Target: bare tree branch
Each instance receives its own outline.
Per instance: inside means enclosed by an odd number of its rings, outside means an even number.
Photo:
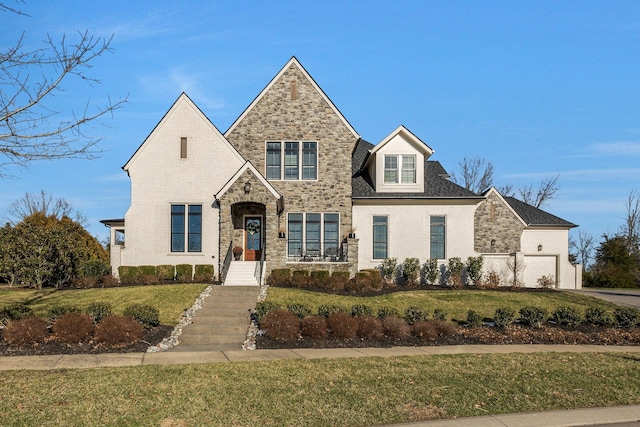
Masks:
[[[478,157],[469,159],[465,157],[459,164],[461,175],[452,174],[452,180],[456,183],[475,193],[480,193],[490,188],[493,182],[493,167],[492,163]]]
[[[626,215],[625,222],[621,228],[621,234],[625,238],[627,249],[630,254],[637,252],[640,248],[640,196],[635,191],[631,191],[625,203]]]
[[[71,40],[65,35],[57,42],[49,34],[42,48],[30,50],[24,48],[24,32],[17,40],[15,44],[0,53],[0,170],[11,165],[27,167],[34,160],[69,158],[94,158],[101,152],[97,145],[101,140],[84,133],[87,123],[95,122],[123,106],[127,101],[126,97],[115,101],[109,99],[106,105],[95,106],[87,100],[81,111],[66,112],[65,116],[49,106],[54,93],[64,90],[63,83],[78,78],[91,86],[101,82],[85,74],[99,56],[111,52],[112,36],[108,38],[96,37],[86,32],[79,32],[75,40]],[[0,9],[20,13],[4,4],[0,2]]]
[[[72,203],[62,198],[56,198],[42,190],[37,194],[25,193],[25,195],[11,204],[7,210],[5,215],[5,219],[14,226],[25,218],[37,213],[39,213],[46,217],[53,216],[59,219],[66,217],[70,218],[81,224],[86,224],[86,219],[83,214],[74,210]]]
[[[593,236],[583,231],[579,231],[577,239],[572,236],[569,239],[569,246],[576,258],[576,262],[582,265],[584,270],[586,270],[590,267],[596,242]]]
[[[559,175],[556,175],[555,177],[543,179],[540,184],[539,187],[535,188],[531,185],[519,189],[518,191],[522,201],[537,208],[540,208],[549,201],[556,197],[556,195],[560,188],[558,183]]]

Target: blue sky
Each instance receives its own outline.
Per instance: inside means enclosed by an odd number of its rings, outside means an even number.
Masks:
[[[617,231],[625,215],[624,203],[631,190],[640,190],[640,1],[325,1],[319,2],[285,1],[224,2],[216,1],[93,2],[81,1],[27,1],[22,8],[31,18],[0,12],[0,39],[4,48],[14,43],[24,29],[26,45],[35,46],[48,34],[73,36],[80,30],[108,38],[113,32],[112,52],[98,59],[88,74],[103,81],[95,87],[72,81],[50,104],[57,111],[82,110],[87,100],[100,105],[108,98],[130,97],[126,106],[88,132],[102,138],[103,156],[96,160],[74,160],[33,163],[31,168],[5,170],[14,177],[0,179],[0,214],[23,193],[44,191],[69,200],[88,217],[90,232],[104,239],[107,234],[99,219],[124,217],[130,198],[129,180],[121,168],[183,90],[187,93],[223,133],[288,60],[295,55],[363,138],[375,144],[402,123],[435,150],[434,158],[452,173],[463,157],[484,157],[495,165],[495,185],[510,183],[517,187],[537,183],[544,178],[560,175],[561,193],[544,209],[576,224],[594,236]]]

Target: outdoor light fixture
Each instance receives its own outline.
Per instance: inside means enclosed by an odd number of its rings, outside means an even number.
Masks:
[[[542,251],[543,247],[543,245],[541,244],[538,245],[538,250],[539,252]]]
[[[244,186],[244,192],[245,194],[249,194],[250,192],[251,187],[251,183],[250,182],[246,182]]]
[[[494,247],[496,243],[496,241],[497,240],[493,239],[490,241],[491,246]]]

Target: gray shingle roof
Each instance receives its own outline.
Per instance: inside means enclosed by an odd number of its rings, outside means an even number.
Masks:
[[[377,193],[371,178],[366,170],[361,170],[368,156],[369,152],[375,145],[360,139],[354,149],[352,156],[352,194],[353,198],[371,198],[400,199],[449,198],[484,198],[452,182],[446,178],[447,174],[445,170],[439,162],[435,161],[425,161],[424,193]]]
[[[572,228],[577,226],[577,225],[528,204],[513,197],[504,197],[505,200],[511,207],[522,219],[528,226],[541,226],[564,227]]]

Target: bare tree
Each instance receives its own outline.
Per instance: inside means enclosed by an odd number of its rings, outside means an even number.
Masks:
[[[556,175],[555,177],[543,179],[538,187],[535,188],[531,185],[518,189],[518,192],[522,201],[537,208],[540,208],[555,197],[560,188],[558,181],[560,175]]]
[[[631,191],[625,203],[626,213],[625,222],[621,228],[621,234],[625,238],[627,249],[630,254],[636,252],[640,249],[640,196],[635,191]]]
[[[100,81],[85,74],[96,58],[112,50],[110,46],[113,36],[109,38],[96,37],[85,31],[70,40],[65,34],[58,41],[47,35],[42,48],[30,49],[25,47],[25,32],[21,34],[13,45],[0,52],[0,129],[0,170],[5,169],[10,165],[28,167],[32,161],[66,158],[95,158],[100,151],[96,144],[101,140],[87,135],[83,131],[88,123],[96,122],[123,106],[127,98],[114,101],[110,99],[102,107],[83,102],[78,110],[63,114],[52,107],[52,98],[56,92],[64,90],[64,84],[74,78],[83,81],[91,86]],[[27,15],[1,2],[0,11],[13,13],[19,17]]]
[[[595,238],[591,234],[581,231],[580,230],[576,239],[571,235],[569,239],[569,247],[573,252],[577,263],[582,265],[584,270],[586,270],[590,267],[595,245]]]
[[[81,224],[86,223],[86,218],[80,213],[74,210],[72,203],[62,198],[56,198],[42,190],[37,194],[24,193],[25,195],[11,204],[7,210],[5,217],[11,224],[15,225],[24,219],[36,213],[40,213],[46,217],[51,216],[61,219],[66,216]]]
[[[469,158],[465,157],[459,164],[460,170],[460,175],[452,174],[452,180],[456,183],[475,193],[480,193],[490,188],[493,183],[493,167],[492,163],[482,158]]]

